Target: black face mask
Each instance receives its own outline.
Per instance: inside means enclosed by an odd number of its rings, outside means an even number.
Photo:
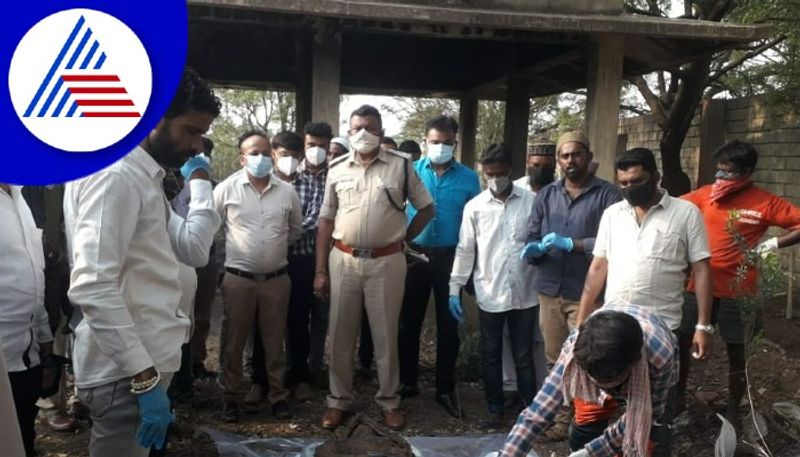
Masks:
[[[528,174],[531,180],[531,183],[541,187],[551,183],[555,180],[555,168],[547,167],[532,167],[528,169]]]
[[[633,206],[643,206],[652,201],[656,191],[655,181],[652,178],[643,183],[626,187],[621,189],[624,198]]]

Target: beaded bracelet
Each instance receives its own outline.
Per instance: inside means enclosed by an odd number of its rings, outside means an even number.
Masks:
[[[147,380],[140,382],[136,382],[131,378],[131,388],[130,392],[135,395],[138,395],[146,393],[156,388],[161,380],[161,375],[157,372],[156,376]]]

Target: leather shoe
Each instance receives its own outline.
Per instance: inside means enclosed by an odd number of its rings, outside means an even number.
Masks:
[[[416,386],[412,386],[401,384],[398,389],[397,393],[399,394],[402,399],[410,398],[419,395],[419,391]]]
[[[65,412],[55,412],[48,415],[46,421],[49,427],[55,431],[66,432],[73,432],[77,427],[77,422],[75,419]]]
[[[459,419],[463,419],[463,412],[461,411],[459,403],[454,391],[450,391],[452,392],[441,394],[437,394],[435,397],[435,401],[443,407],[448,414],[455,418]]]
[[[384,421],[385,425],[389,428],[396,431],[400,430],[406,426],[406,420],[404,414],[398,409],[392,409],[383,411]]]
[[[225,422],[233,423],[238,422],[239,418],[239,407],[237,403],[232,401],[224,401],[223,406],[222,417]]]
[[[352,414],[351,412],[333,408],[328,408],[325,414],[322,419],[321,426],[326,429],[333,430],[342,424],[346,418]]]
[[[272,405],[273,414],[276,419],[281,420],[285,420],[289,419],[293,416],[290,411],[288,403],[284,400],[281,400]]]

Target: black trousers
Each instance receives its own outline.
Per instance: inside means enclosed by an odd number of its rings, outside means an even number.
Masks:
[[[436,367],[436,394],[450,393],[455,387],[454,373],[460,344],[458,329],[458,323],[449,311],[449,281],[455,254],[454,250],[428,255],[430,263],[419,263],[408,269],[405,285],[405,293],[400,318],[398,339],[400,370],[400,383],[410,386],[416,386],[418,379],[420,337],[430,295],[433,293],[435,305],[437,332]]]
[[[192,360],[192,347],[191,343],[186,343],[181,346],[181,361],[179,369],[175,374],[168,389],[168,396],[173,402],[178,397],[192,390],[194,379]]]
[[[21,430],[22,439],[27,457],[31,457],[34,455],[35,423],[38,412],[38,408],[36,405],[40,395],[42,382],[42,368],[41,365],[24,371],[12,372],[7,373],[9,378],[16,410],[17,419]]]
[[[502,366],[503,333],[504,325],[508,324],[512,354],[516,370],[518,393],[525,404],[531,404],[536,391],[536,386],[532,347],[534,327],[536,323],[536,314],[539,310],[537,306],[521,310],[516,310],[494,313],[479,310],[481,353],[481,362],[485,392],[488,408],[491,413],[497,414],[505,412],[503,389]]]
[[[287,340],[288,363],[287,384],[292,385],[302,382],[309,382],[309,366],[308,362],[311,338],[310,327],[310,314],[315,306],[317,300],[313,292],[313,287],[316,265],[314,256],[288,256],[288,272],[292,285],[288,313]]]

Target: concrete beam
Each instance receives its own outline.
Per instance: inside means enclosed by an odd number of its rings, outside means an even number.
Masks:
[[[478,114],[478,98],[474,94],[466,93],[461,96],[459,100],[459,135],[458,140],[460,157],[459,161],[463,164],[473,169],[476,169],[476,158],[477,160],[476,147],[477,122]]]
[[[530,106],[530,100],[528,96],[528,80],[521,78],[509,78],[507,89],[504,135],[504,142],[512,149],[512,177],[517,178],[524,174],[526,169],[525,165],[528,136],[528,126]]]
[[[338,132],[340,96],[341,58],[341,34],[333,23],[321,18],[316,21],[312,49],[312,82],[311,86],[312,102],[312,119],[317,122],[321,121],[329,123],[335,132]]]
[[[614,176],[614,164],[616,157],[618,138],[617,132],[619,115],[619,107],[622,83],[625,39],[622,35],[603,34],[596,37],[596,43],[591,52],[588,71],[587,92],[587,115],[586,122],[588,134],[595,160],[599,162],[597,176],[613,182]]]

